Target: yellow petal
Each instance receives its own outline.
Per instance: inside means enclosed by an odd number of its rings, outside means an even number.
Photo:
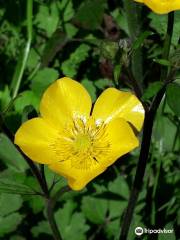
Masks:
[[[53,128],[46,122],[41,118],[35,118],[28,121],[21,125],[21,126],[17,131],[15,135],[15,144],[19,146],[22,151],[31,159],[36,162],[45,164],[50,163],[54,160],[55,156],[50,146],[57,137],[58,131]]]
[[[49,168],[61,175],[67,178],[69,186],[74,190],[80,190],[84,188],[90,181],[100,174],[106,170],[108,166],[112,165],[119,157],[127,153],[137,147],[139,143],[138,139],[135,136],[131,128],[127,122],[123,119],[116,118],[109,123],[106,129],[106,133],[100,140],[99,137],[97,141],[93,144],[102,147],[104,142],[104,148],[102,148],[101,153],[96,156],[96,161],[88,168],[78,168],[75,166],[79,166],[79,161],[87,161],[87,154],[84,158],[81,154],[81,159],[78,158],[80,155],[68,157],[68,160],[63,161],[63,159],[58,162],[50,164]],[[107,149],[106,148],[107,142],[109,143]],[[71,164],[75,162],[78,162],[78,164]],[[99,141],[103,142],[101,146]],[[62,148],[62,152],[65,150]],[[61,155],[59,151],[59,157]],[[82,165],[83,167],[83,162]]]
[[[148,6],[150,9],[156,13],[161,14],[165,14],[171,12],[171,11],[180,10],[180,1],[178,0],[145,0],[143,1],[139,0],[135,0],[138,2],[144,2],[144,4]]]
[[[107,169],[100,165],[99,166],[92,169],[90,169],[84,170],[75,168],[71,166],[71,162],[70,160],[68,161],[60,162],[49,165],[49,168],[55,172],[65,177],[68,181],[68,185],[74,190],[79,191],[77,190],[82,190],[89,182],[97,176],[99,175]]]
[[[131,151],[139,145],[139,141],[137,137],[135,135],[132,129],[128,123],[123,119],[119,118],[117,118],[111,121],[110,121],[106,129],[107,137],[107,139],[110,145],[110,148],[108,157],[104,157],[103,161],[103,165],[107,167],[113,164],[118,158],[127,153]]]
[[[102,120],[106,122],[106,123],[115,118],[119,117],[124,119],[132,124],[136,129],[140,131],[141,128],[144,120],[144,111],[143,107],[141,103],[136,96],[129,92],[126,92],[120,91],[114,88],[108,88],[100,95],[95,104],[92,115],[95,119],[100,121]]]
[[[83,117],[81,118],[89,117],[89,116],[91,109],[91,99],[88,93],[84,87],[79,83],[78,82],[66,77],[65,77],[58,80],[51,85],[50,86],[45,92],[42,98],[40,106],[40,112],[43,118],[47,119],[46,120],[57,128],[61,129],[68,121],[72,121],[72,118],[78,116]]]

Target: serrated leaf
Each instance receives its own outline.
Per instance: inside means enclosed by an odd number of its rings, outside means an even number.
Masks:
[[[76,205],[73,201],[69,201],[65,203],[62,209],[60,209],[55,213],[55,217],[58,225],[61,230],[61,233],[64,240],[70,240],[68,239],[79,240],[86,240],[86,236],[85,234],[89,228],[85,221],[84,215],[81,213],[75,212],[77,213],[73,213],[73,211],[76,206]]]
[[[88,220],[96,224],[100,224],[104,223],[106,214],[108,209],[108,204],[107,200],[103,199],[99,199],[94,197],[84,196],[82,200],[82,210]]]
[[[58,25],[59,19],[59,14],[58,9],[55,2],[53,2],[49,5],[51,6],[41,5],[40,5],[38,14],[36,16],[35,23],[37,23],[37,26],[45,31],[48,37],[50,37],[56,29]]]
[[[42,222],[38,222],[38,224],[36,226],[32,227],[31,231],[32,233],[35,238],[39,237],[40,234],[47,234],[51,235],[52,233],[48,222],[46,221],[40,221]]]
[[[109,181],[108,188],[110,192],[111,192],[119,195],[125,199],[128,199],[129,195],[129,187],[127,183],[123,177],[122,176],[118,176],[114,181],[110,182]]]

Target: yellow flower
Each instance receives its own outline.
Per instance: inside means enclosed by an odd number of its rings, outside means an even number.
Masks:
[[[134,0],[137,2],[143,3],[149,7],[150,9],[156,13],[161,14],[165,14],[175,10],[180,10],[180,0]]]
[[[139,142],[132,129],[131,125],[140,130],[142,126],[144,118],[144,110],[139,100],[132,94],[128,92],[123,92],[113,88],[109,88],[104,91],[97,100],[91,113],[92,104],[89,94],[81,84],[69,78],[64,77],[55,82],[45,91],[40,104],[40,109],[41,117],[34,118],[24,123],[17,131],[15,137],[15,142],[29,158],[36,162],[48,165],[50,169],[67,178],[69,186],[75,190],[81,190],[89,182],[98,175],[105,171],[107,167],[111,165],[121,156],[127,153],[138,146]]]

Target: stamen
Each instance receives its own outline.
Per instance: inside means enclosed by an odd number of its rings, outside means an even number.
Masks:
[[[59,162],[63,164],[63,162],[69,161],[71,168],[74,168],[84,170],[88,170],[97,167],[97,164],[100,164],[101,159],[105,159],[101,157],[105,155],[108,157],[110,150],[110,144],[107,137],[106,125],[102,122],[98,125],[92,117],[85,121],[81,118],[77,118],[73,119],[72,123],[67,125],[64,129],[63,133],[59,134],[59,136],[51,146],[58,157],[59,158]]]

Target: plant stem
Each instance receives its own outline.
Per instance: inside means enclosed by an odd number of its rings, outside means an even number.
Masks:
[[[120,240],[126,240],[131,222],[134,210],[138,197],[139,193],[141,189],[146,166],[148,159],[149,152],[151,139],[153,124],[156,113],[157,110],[165,92],[167,83],[162,88],[157,94],[151,106],[150,110],[146,110],[145,117],[143,133],[141,148],[140,155],[136,172],[135,178],[132,189],[127,209],[122,226]]]
[[[26,16],[27,24],[27,41],[22,58],[23,59],[20,59],[17,65],[15,73],[13,79],[11,88],[12,87],[13,89],[12,98],[14,98],[17,96],[21,83],[25,68],[27,61],[29,55],[32,38],[32,24],[33,6],[33,0],[27,0]]]
[[[60,196],[61,196],[66,192],[70,191],[71,189],[70,190],[69,186],[66,186],[62,188],[58,191],[56,193],[52,198],[47,200],[47,216],[50,226],[52,230],[53,234],[55,240],[62,240],[59,230],[54,217],[54,208],[57,201]]]
[[[54,205],[52,201],[52,199],[48,199],[47,202],[47,216],[49,223],[50,226],[53,234],[54,240],[62,240],[57,224],[55,220],[54,213]]]
[[[142,186],[143,180],[144,175],[148,159],[149,152],[151,140],[153,125],[157,110],[161,101],[166,90],[167,85],[173,80],[173,73],[171,73],[166,79],[163,86],[156,95],[149,109],[145,107],[145,116],[142,140],[140,154],[138,163],[135,177],[127,209],[124,218],[122,225],[121,231],[120,240],[126,240],[128,235],[129,230],[133,215],[136,203]],[[169,15],[168,20],[167,35],[171,35],[166,37],[165,42],[166,42],[169,38],[168,43],[169,44],[165,43],[164,52],[165,50],[164,56],[168,57],[169,55],[171,41],[173,30],[174,17],[172,15]]]

